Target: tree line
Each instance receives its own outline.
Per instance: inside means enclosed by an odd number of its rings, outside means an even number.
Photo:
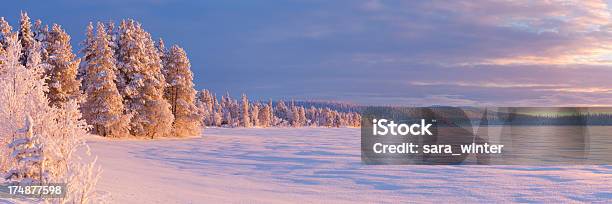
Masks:
[[[105,22],[89,23],[86,30],[86,39],[81,43],[80,58],[73,52],[70,42],[71,38],[59,24],[46,25],[40,20],[36,20],[33,25],[27,13],[22,13],[16,37],[22,48],[18,60],[24,67],[31,59],[31,53],[40,52],[41,63],[48,88],[45,93],[51,106],[60,107],[73,100],[78,102],[82,116],[90,127],[90,132],[99,135],[113,137],[135,136],[139,137],[184,136],[199,134],[202,126],[249,127],[263,127],[282,126],[291,127],[314,126],[339,127],[344,126],[359,126],[360,115],[350,111],[345,112],[323,107],[312,107],[306,108],[292,103],[288,106],[282,101],[274,105],[270,103],[251,102],[244,96],[239,102],[228,95],[223,95],[220,101],[207,90],[199,91],[194,90],[193,76],[189,59],[184,49],[177,45],[166,48],[162,39],[155,41],[149,33],[143,29],[141,24],[131,19],[122,20],[117,27],[114,22]],[[1,17],[0,22],[0,56],[7,49],[6,40],[13,31],[8,22]]]
[[[306,127],[310,126],[333,127],[359,127],[361,122],[361,115],[356,112],[345,112],[331,109],[328,107],[319,107],[311,106],[307,108],[296,105],[297,103],[293,101],[288,105],[282,100],[275,103],[272,101],[264,102],[250,101],[246,94],[242,94],[240,101],[231,97],[228,92],[219,99],[208,90],[205,89],[197,93],[196,101],[196,105],[203,124],[207,126],[228,127]]]

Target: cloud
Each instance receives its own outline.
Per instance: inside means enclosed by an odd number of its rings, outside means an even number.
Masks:
[[[545,91],[566,92],[569,93],[612,93],[612,88],[594,87],[573,87],[571,88],[564,88],[544,89],[538,89],[536,90]]]
[[[567,84],[554,84],[520,83],[515,82],[511,83],[487,82],[461,82],[463,81],[455,82],[430,82],[418,81],[414,81],[409,83],[412,85],[419,86],[453,86],[470,87],[493,88],[531,88],[554,87],[565,87],[570,86]]]
[[[432,92],[432,95],[443,93],[455,93],[460,94],[461,98],[467,101],[474,101],[473,105],[482,104],[490,104],[494,106],[604,106],[612,104],[612,87],[608,86],[602,86],[595,83],[591,85],[583,83],[579,80],[566,80],[567,83],[533,83],[517,81],[513,82],[467,81],[412,81],[407,84],[417,87],[422,87]],[[443,104],[435,102],[435,100],[430,103]],[[439,100],[443,102],[450,100]]]
[[[391,96],[386,96],[370,97],[369,101],[371,100],[380,104],[396,106],[396,105],[403,106],[430,106],[434,105],[457,106],[486,106],[491,104],[481,102],[469,99],[464,96],[460,95],[444,94],[429,95],[424,97],[413,97]]]
[[[612,61],[612,27],[610,10],[605,2],[595,0],[579,1],[575,0],[525,1],[414,1],[392,0],[350,0],[320,1],[299,1],[298,5],[261,12],[267,20],[258,21],[249,17],[245,19],[247,30],[239,39],[231,53],[237,53],[229,63],[236,63],[236,71],[241,66],[265,68],[267,77],[262,83],[273,81],[279,85],[267,91],[308,98],[353,100],[365,104],[480,104],[531,105],[606,104],[612,96],[608,91]]]
[[[396,2],[377,13],[364,17],[354,17],[356,22],[374,22],[386,25],[385,29],[396,44],[404,44],[420,51],[416,52],[401,52],[397,54],[387,52],[387,58],[407,59],[451,65],[608,65],[612,65],[612,37],[611,14],[606,3],[600,0],[574,1],[561,0],[557,1],[454,1]],[[379,53],[366,53],[374,56]]]

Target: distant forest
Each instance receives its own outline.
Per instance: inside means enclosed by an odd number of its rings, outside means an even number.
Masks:
[[[457,125],[461,126],[468,125],[511,125],[534,126],[550,126],[548,125],[569,126],[574,125],[581,126],[585,125],[600,126],[605,126],[612,125],[612,112],[607,108],[550,108],[546,107],[540,108],[499,108],[505,111],[491,111],[496,108],[489,109],[470,107],[359,107],[355,109],[362,113],[362,117],[368,119],[378,117],[385,117],[400,120],[436,119],[448,125]]]
[[[485,124],[492,125],[534,125],[538,126],[557,125],[594,125],[605,126],[612,125],[612,114],[606,113],[597,114],[589,113],[582,113],[570,115],[533,115],[510,113],[501,113],[497,115],[488,114],[487,123]]]

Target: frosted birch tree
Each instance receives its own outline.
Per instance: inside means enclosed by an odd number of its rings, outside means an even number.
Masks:
[[[99,175],[99,169],[95,168],[95,163],[91,163],[79,161],[78,156],[74,153],[85,145],[82,139],[86,134],[87,124],[81,119],[81,114],[78,108],[78,104],[74,100],[67,102],[62,108],[50,106],[45,93],[48,89],[44,75],[44,70],[40,55],[41,49],[39,42],[34,42],[28,53],[28,60],[25,66],[21,64],[20,59],[22,52],[22,48],[16,33],[12,33],[5,37],[7,44],[6,55],[6,63],[0,65],[5,72],[0,72],[0,124],[0,141],[5,141],[8,137],[13,141],[23,129],[23,118],[30,118],[25,133],[37,136],[45,156],[41,159],[45,164],[46,174],[45,172],[46,182],[57,183],[67,183],[69,189],[80,189],[67,192],[66,198],[58,201],[60,203],[80,203],[94,195],[95,184]],[[8,145],[0,150],[0,158],[10,158],[6,147],[15,147],[15,145]],[[1,172],[16,165],[15,161],[10,161],[0,167]]]

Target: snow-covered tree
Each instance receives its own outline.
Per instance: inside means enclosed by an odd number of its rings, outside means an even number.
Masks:
[[[222,95],[221,97],[220,108],[222,115],[222,124],[230,124],[232,120],[230,110],[229,112],[230,108],[229,106],[232,104],[228,101],[231,101],[231,99],[229,99],[229,93],[225,95]]]
[[[291,116],[289,119],[290,122],[293,127],[301,127],[301,122],[299,116],[299,110],[297,106],[296,107],[293,101],[290,108],[291,112],[290,114]]]
[[[89,23],[86,29],[86,35],[84,40],[80,43],[82,47],[79,52],[79,53],[83,55],[81,59],[77,73],[77,80],[81,80],[85,77],[86,69],[93,57],[92,55],[95,53],[95,48],[96,50],[95,44],[94,27],[92,22],[89,22]],[[84,82],[81,88],[82,90],[86,89],[85,84]]]
[[[274,109],[272,100],[270,98],[268,104],[269,110],[269,114],[268,118],[269,126],[272,126],[273,125],[273,121],[275,117],[274,114],[275,109]]]
[[[213,117],[213,125],[219,127],[222,125],[223,121],[223,114],[221,105],[217,103],[215,106],[215,111]]]
[[[29,17],[27,13],[25,12],[21,12],[20,25],[19,34],[18,38],[21,44],[22,48],[22,52],[20,57],[20,61],[22,65],[26,65],[28,61],[29,54],[34,48],[34,43],[35,41],[33,33],[31,29],[31,22]]]
[[[112,21],[110,21],[105,24],[107,29],[107,33],[109,44],[110,47],[113,52],[113,56],[114,54],[115,58],[118,58],[117,55],[119,47],[118,48],[119,32],[119,28],[118,30],[115,26],[115,23]],[[119,70],[116,70],[116,74],[118,71]]]
[[[275,112],[274,113],[275,115],[284,120],[285,120],[289,121],[290,115],[290,111],[285,104],[284,101],[281,100],[281,101],[277,103],[276,107],[274,109]]]
[[[362,118],[360,114],[356,113],[353,113],[353,119],[352,126],[355,127],[359,127],[361,126],[361,122]]]
[[[37,42],[41,42],[41,48],[42,48],[40,53],[41,59],[44,63],[48,63],[49,58],[49,54],[47,50],[47,48],[49,45],[48,39],[49,33],[49,29],[48,25],[43,25],[41,20],[39,19],[37,20],[36,20],[32,30],[33,39]]]
[[[49,162],[45,158],[43,150],[43,146],[38,135],[34,135],[33,124],[32,118],[27,114],[24,124],[24,127],[16,132],[16,136],[8,146],[8,148],[13,149],[11,156],[13,160],[16,163],[6,176],[5,179],[12,183],[14,182],[22,184],[46,183],[49,179],[49,173],[46,168],[46,162]]]
[[[297,117],[298,123],[300,127],[307,125],[307,119],[305,114],[305,110],[304,107],[300,106],[297,111],[298,112]]]
[[[6,57],[6,52],[4,48],[2,43],[0,41],[0,65],[3,64]],[[2,71],[1,69],[0,71]]]
[[[8,22],[6,21],[4,17],[0,17],[0,35],[4,37],[1,38],[3,44],[6,44],[5,37],[3,36],[7,36],[12,33],[12,28]]]
[[[232,98],[229,94],[230,93],[226,93],[226,94],[222,96],[221,101],[222,119],[223,117],[222,123],[230,127],[236,127],[240,125],[239,123],[241,116],[240,112],[241,107],[239,107],[238,102]]]
[[[163,54],[163,67],[162,71],[165,77],[167,85],[165,91],[164,98],[170,103],[172,112],[174,116],[173,128],[175,136],[191,136],[199,134],[201,121],[200,122],[195,104],[195,99],[196,91],[193,87],[193,75],[190,69],[190,63],[185,51],[177,45],[172,46],[170,50],[164,50],[162,41],[159,48]]]
[[[331,127],[333,126],[333,122],[334,118],[332,111],[328,108],[326,108],[322,110],[321,115],[321,122],[320,124],[327,127]]]
[[[259,113],[259,120],[260,126],[265,127],[270,127],[271,125],[271,117],[270,119],[271,113],[270,105],[266,104],[264,105],[263,105]]]
[[[216,98],[210,91],[206,90],[205,96],[206,95],[208,96],[204,99],[203,100],[204,104],[206,104],[206,109],[209,113],[208,122],[207,120],[208,125],[212,125],[215,120],[215,114],[214,116],[215,109],[218,105],[218,102]]]
[[[144,136],[153,138],[157,136],[167,136],[171,135],[173,118],[170,104],[163,98],[166,81],[161,71],[162,63],[159,54],[149,33],[143,30],[140,24],[132,20],[128,20],[121,23],[118,44],[118,67],[119,71],[118,88],[124,99],[124,107],[128,110],[134,113],[130,123],[131,127],[131,134],[138,136]]]
[[[36,19],[33,29],[33,37],[35,41],[41,42],[45,42],[49,33],[49,30],[47,25],[43,25],[41,20],[39,18],[37,21]]]
[[[47,73],[48,78],[47,82],[49,85],[49,91],[48,95],[51,105],[60,106],[70,100],[81,100],[82,95],[80,91],[80,86],[81,82],[77,79],[77,72],[80,61],[72,52],[72,48],[70,44],[70,36],[58,25],[54,23],[47,39],[47,44],[46,49],[49,55],[49,58],[47,62],[49,66]]]
[[[160,57],[162,60],[163,63],[165,56],[168,51],[165,47],[165,44],[162,38],[160,38],[157,42],[157,43],[156,47],[159,53]]]
[[[68,189],[79,189],[84,186],[78,184],[87,184],[87,186],[95,186],[95,178],[99,171],[93,171],[89,174],[79,173],[92,164],[78,160],[78,156],[73,153],[85,145],[82,139],[86,134],[87,125],[81,118],[76,101],[70,101],[62,107],[50,106],[45,93],[48,89],[44,75],[44,70],[40,55],[41,49],[40,42],[35,41],[28,53],[28,60],[25,67],[21,64],[20,59],[22,48],[16,33],[12,33],[7,36],[6,63],[0,65],[5,72],[0,72],[0,118],[0,141],[4,141],[8,138],[17,137],[16,131],[23,127],[23,119],[28,115],[32,117],[31,129],[32,135],[37,135],[44,154],[47,181],[53,183],[68,183]],[[68,192],[66,197],[59,203],[78,202],[91,195],[94,190],[93,187],[88,189]],[[0,158],[10,158],[7,149],[0,148]],[[4,168],[12,168],[13,163],[9,162],[7,166],[1,165],[0,171],[7,170]]]
[[[1,41],[0,44],[0,65],[4,64],[6,62],[4,62],[6,59],[6,52],[2,43]],[[0,70],[1,73],[3,71],[1,70]]]
[[[205,126],[213,126],[214,122],[214,109],[216,102],[216,101],[210,91],[204,89],[200,91],[199,91],[196,96],[196,106],[199,112],[200,118],[201,116],[202,124]]]
[[[318,113],[316,108],[312,106],[306,110],[305,117],[309,120],[309,124],[306,125],[314,126],[318,126]]]
[[[12,31],[12,28],[4,18],[5,17],[0,17],[0,65],[3,64],[6,59],[6,45],[7,45],[6,41],[6,37],[10,35]],[[0,72],[2,71],[1,69]]]
[[[260,126],[259,115],[259,109],[260,111],[259,105],[260,104],[256,103],[252,105],[251,106],[251,110],[250,117],[251,121],[250,122],[254,127],[258,127]]]
[[[249,105],[248,96],[247,98],[246,94],[242,94],[241,101],[242,106],[241,111],[242,115],[241,113],[242,119],[241,117],[242,124],[240,124],[244,127],[251,127],[251,122],[249,114]]]
[[[93,126],[92,132],[96,134],[104,136],[119,137],[129,135],[129,115],[124,115],[124,108],[122,98],[117,89],[115,82],[116,75],[114,70],[116,70],[115,59],[114,61],[112,50],[109,44],[105,27],[103,23],[98,23],[95,39],[92,43],[93,49],[85,49],[85,55],[90,57],[88,61],[81,66],[86,70],[83,82],[87,97],[81,108],[85,119],[89,124]]]

